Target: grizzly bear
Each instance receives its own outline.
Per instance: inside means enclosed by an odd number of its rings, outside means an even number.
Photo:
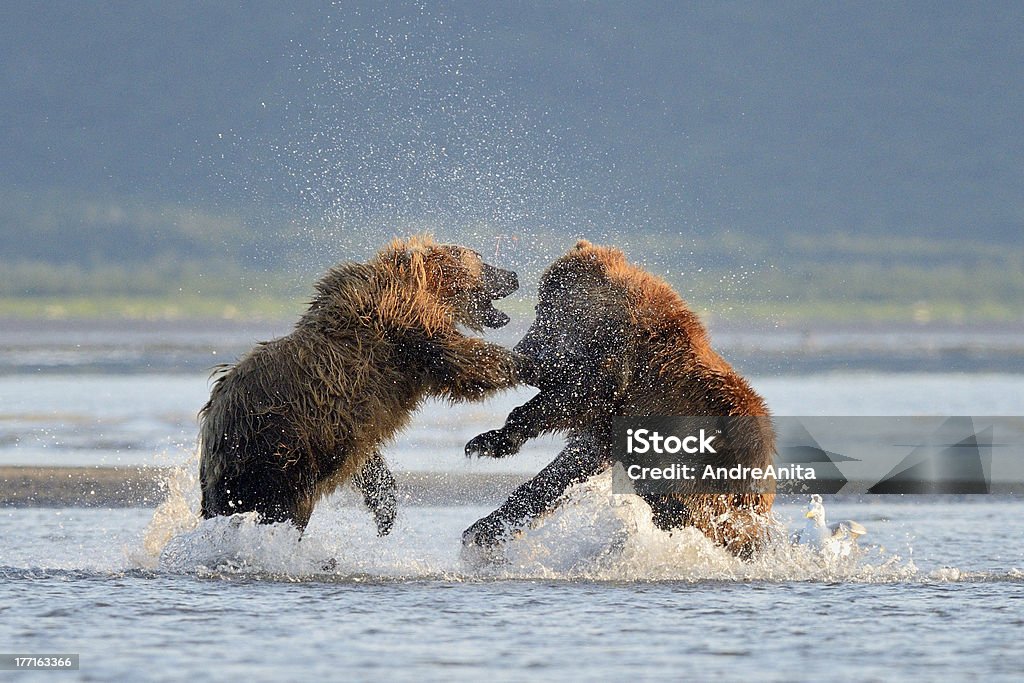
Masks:
[[[715,465],[765,467],[773,462],[775,437],[765,402],[731,366],[711,349],[703,324],[666,282],[627,262],[623,252],[582,241],[548,268],[541,278],[535,322],[514,350],[534,362],[539,394],[510,412],[503,427],[477,436],[466,445],[467,455],[502,457],[515,453],[525,441],[546,432],[567,431],[566,448],[535,477],[518,488],[501,507],[466,530],[462,541],[467,548],[497,546],[537,517],[553,509],[567,488],[613,465],[613,418],[633,416],[750,416],[734,422],[725,450],[720,447]],[[636,484],[635,489],[651,506],[655,524],[666,531],[691,525],[738,556],[748,557],[764,539],[767,529],[766,520],[774,499],[774,481],[760,489],[713,493],[678,488],[668,492]]]
[[[289,335],[258,345],[234,365],[222,367],[200,416],[202,515],[206,518],[255,510],[263,523],[287,521],[304,530],[318,500],[350,479],[373,512],[380,535],[389,533],[395,514],[395,482],[378,450],[405,425],[421,400],[430,394],[454,401],[483,399],[493,392],[522,383],[529,367],[521,355],[460,332],[459,325],[477,332],[506,325],[509,318],[491,303],[518,289],[517,274],[486,264],[478,253],[460,246],[439,244],[426,237],[394,241],[366,263],[346,263],[333,267],[316,283],[316,295]]]

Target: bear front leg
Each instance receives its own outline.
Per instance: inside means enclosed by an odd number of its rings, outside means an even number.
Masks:
[[[529,437],[505,428],[501,428],[480,434],[470,440],[465,447],[465,456],[470,457],[474,456],[481,457],[500,458],[516,454]]]
[[[467,458],[472,456],[497,458],[516,454],[525,442],[545,432],[568,429],[578,425],[579,421],[571,421],[572,417],[580,412],[563,393],[547,390],[543,390],[523,405],[513,409],[508,416],[502,428],[481,434],[470,440],[465,447]]]
[[[352,481],[355,488],[362,494],[365,504],[374,516],[379,536],[385,536],[389,534],[393,526],[397,511],[397,484],[385,461],[378,453],[374,453],[364,464],[362,468],[354,475]]]
[[[535,380],[531,362],[523,356],[498,345],[489,343],[479,339],[456,335],[446,337],[429,345],[426,350],[426,363],[436,392],[454,401],[481,400],[493,393]]]
[[[548,513],[556,507],[557,502],[571,485],[585,480],[607,467],[608,462],[591,439],[578,439],[568,444],[558,456],[537,475],[517,488],[500,508],[470,526],[463,534],[462,541],[464,546],[491,548],[507,540],[533,520]]]

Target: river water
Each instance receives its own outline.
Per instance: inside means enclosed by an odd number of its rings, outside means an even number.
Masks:
[[[291,528],[258,526],[247,520],[212,520],[195,526],[195,413],[209,392],[205,373],[192,362],[149,364],[111,352],[120,365],[39,363],[55,355],[44,342],[24,341],[0,378],[0,465],[160,465],[177,467],[161,508],[0,508],[0,651],[14,653],[80,653],[80,680],[281,679],[520,680],[530,678],[863,679],[1015,679],[1024,660],[1024,536],[1020,499],[1012,496],[873,496],[825,499],[829,519],[859,520],[869,531],[849,557],[828,556],[781,540],[753,562],[738,562],[690,530],[665,534],[651,526],[649,510],[632,496],[614,495],[607,475],[572,489],[564,506],[489,561],[460,555],[460,531],[490,509],[489,503],[404,505],[392,535],[377,539],[368,513],[337,496],[320,505],[302,542]],[[778,415],[1019,415],[1024,374],[927,372],[896,372],[868,368],[810,373],[753,372],[750,379]],[[509,408],[530,395],[524,390],[475,406],[425,405],[406,434],[385,453],[396,471],[533,473],[558,451],[558,439],[539,440],[518,457],[497,463],[467,461],[460,452],[466,439],[499,424]],[[791,497],[775,507],[780,528],[798,529],[805,500]],[[20,672],[14,680],[51,679],[53,674]]]

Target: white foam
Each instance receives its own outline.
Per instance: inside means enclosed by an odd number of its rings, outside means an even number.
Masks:
[[[300,532],[289,523],[267,525],[258,524],[258,513],[245,513],[226,517],[218,517],[202,521],[195,529],[173,537],[163,548],[159,557],[159,569],[171,572],[230,572],[237,573],[256,572],[292,576],[310,575],[323,567],[330,555],[315,539],[308,539],[300,544]]]
[[[653,580],[797,581],[810,580],[888,581],[910,579],[918,573],[914,563],[871,546],[859,547],[846,556],[829,555],[810,548],[791,545],[781,523],[775,519],[779,531],[767,548],[750,561],[740,560],[711,541],[695,528],[685,528],[668,533],[653,525],[650,508],[636,496],[612,494],[610,474],[593,478],[569,491],[565,502],[554,514],[507,545],[500,558],[508,562],[495,571],[506,576],[536,576],[620,581]]]
[[[636,496],[612,494],[610,475],[599,476],[572,488],[560,508],[507,544],[491,562],[468,561],[461,557],[460,531],[472,521],[473,509],[457,508],[409,507],[402,509],[392,535],[378,539],[369,515],[360,508],[323,503],[303,536],[289,524],[261,525],[254,513],[200,521],[197,514],[198,490],[193,467],[184,466],[168,486],[168,500],[157,509],[146,535],[144,566],[177,573],[231,573],[264,574],[295,579],[338,577],[471,580],[533,579],[619,581],[862,581],[879,582],[919,579],[956,580],[950,570],[922,577],[913,562],[864,543],[847,557],[827,556],[808,547],[792,546],[783,530],[775,540],[751,562],[737,559],[691,527],[667,533],[654,526],[649,507]]]
[[[130,556],[143,568],[156,568],[161,552],[171,540],[196,528],[200,520],[199,510],[200,492],[198,477],[199,452],[197,448],[186,462],[172,468],[169,475],[160,485],[166,492],[165,499],[156,509],[153,516],[144,533],[143,546],[140,553],[134,553]]]

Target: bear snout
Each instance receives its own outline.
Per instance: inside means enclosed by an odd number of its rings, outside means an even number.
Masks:
[[[517,274],[513,271],[506,270],[485,264],[485,286],[489,296],[493,299],[498,299],[506,297],[518,290],[519,286]]]

